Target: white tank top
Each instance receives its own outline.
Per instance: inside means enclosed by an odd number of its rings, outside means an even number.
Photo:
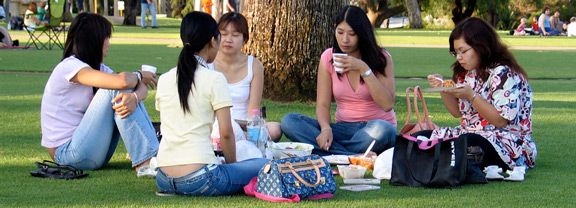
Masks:
[[[241,80],[235,83],[228,83],[229,90],[231,94],[232,102],[233,106],[231,110],[231,115],[232,119],[247,120],[248,114],[247,110],[248,106],[250,90],[251,82],[253,78],[253,61],[254,57],[250,55],[247,61],[247,75]],[[214,70],[214,64],[209,64],[210,69]]]

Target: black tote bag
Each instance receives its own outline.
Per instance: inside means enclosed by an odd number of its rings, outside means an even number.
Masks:
[[[410,136],[397,136],[394,152],[390,185],[421,187],[432,187],[436,188],[445,187],[454,187],[464,183],[466,179],[467,163],[467,144],[466,139],[461,139],[455,138],[432,141],[423,141]]]

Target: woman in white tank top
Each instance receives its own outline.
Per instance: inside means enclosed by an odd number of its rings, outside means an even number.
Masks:
[[[260,109],[264,83],[264,71],[262,63],[255,57],[244,54],[241,50],[244,45],[248,40],[249,36],[247,23],[245,17],[238,13],[227,13],[221,17],[218,24],[221,35],[221,42],[218,54],[213,64],[209,67],[224,74],[228,82],[233,104],[231,111],[232,120],[248,120],[252,109]],[[281,136],[280,124],[276,122],[267,122],[267,128],[273,141],[278,141]],[[240,127],[240,125],[233,122],[235,136],[237,140],[245,140],[245,134]],[[242,151],[240,146],[237,142],[238,153]],[[236,158],[240,161],[242,157]],[[212,136],[218,136],[213,134]]]

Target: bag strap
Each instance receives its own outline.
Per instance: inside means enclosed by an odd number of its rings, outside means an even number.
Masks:
[[[414,175],[412,169],[410,165],[406,165],[411,178],[421,184],[428,184],[433,180],[436,175],[438,170],[438,166],[440,158],[441,149],[441,145],[440,143],[437,145],[435,145],[434,156],[433,168],[432,173],[430,177],[427,182],[421,181],[418,178],[414,177]],[[407,161],[409,162],[411,157],[412,153],[413,146],[415,142],[413,141],[408,141],[408,144],[406,154]]]
[[[316,182],[313,184],[303,179],[296,171],[290,162],[287,162],[287,164],[291,172],[296,178],[299,181],[305,185],[313,188],[321,184],[321,175],[319,167],[310,160],[308,158],[307,162],[309,162],[314,168],[316,175]]]
[[[415,114],[417,118],[417,123],[422,130],[430,130],[434,128],[434,126],[431,121],[428,110],[427,105],[424,98],[419,86],[415,86],[413,92],[414,90],[414,108]],[[422,103],[423,117],[420,116],[418,104],[418,99]],[[423,123],[427,125],[426,127],[421,126]]]
[[[406,89],[406,99],[407,111],[407,115],[404,126],[405,126],[409,125],[411,118],[412,114],[411,105],[412,105],[410,99],[410,94],[413,88],[409,87],[407,88]]]

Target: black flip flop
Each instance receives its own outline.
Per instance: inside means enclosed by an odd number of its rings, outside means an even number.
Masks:
[[[66,165],[60,165],[51,161],[45,160],[42,162],[35,162],[35,164],[38,168],[38,169],[30,172],[31,175],[35,177],[47,178],[60,179],[67,179],[65,180],[74,179],[85,178],[88,174],[83,172],[83,171],[74,167]]]

